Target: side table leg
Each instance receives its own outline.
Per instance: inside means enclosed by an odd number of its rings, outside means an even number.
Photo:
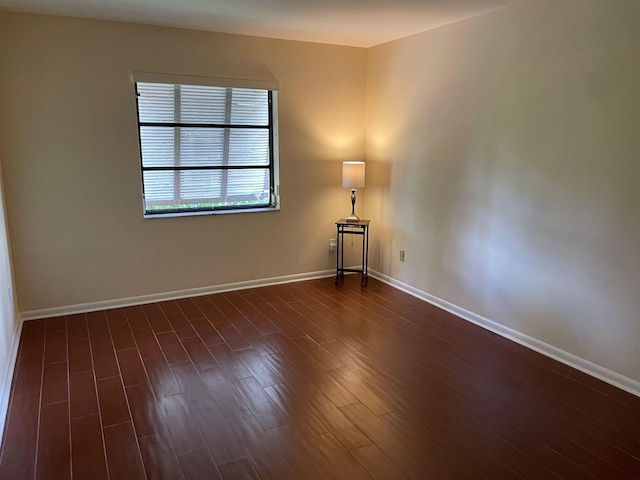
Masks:
[[[337,243],[336,256],[336,272],[335,285],[337,285],[339,281],[339,272],[340,274],[339,265],[339,258],[341,245],[340,238],[340,228],[338,225],[337,230],[336,239]]]
[[[362,278],[361,287],[367,285],[368,279],[368,261],[369,251],[368,253],[369,247],[369,228],[370,227],[366,226],[363,233],[363,274]]]

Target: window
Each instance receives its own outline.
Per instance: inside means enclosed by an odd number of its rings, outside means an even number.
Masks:
[[[217,212],[277,207],[276,184],[277,139],[276,110],[277,91],[269,89],[142,81],[136,81],[138,121],[145,216],[182,213]]]

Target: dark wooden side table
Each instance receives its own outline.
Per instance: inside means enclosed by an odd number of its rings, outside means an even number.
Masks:
[[[337,247],[336,270],[336,276],[335,283],[337,284],[344,276],[345,272],[356,272],[361,274],[361,286],[366,285],[368,277],[368,256],[369,234],[369,226],[370,220],[360,220],[356,222],[349,222],[345,219],[341,219],[336,222],[337,230]],[[362,236],[362,263],[360,269],[344,267],[344,234],[351,235],[358,235]]]

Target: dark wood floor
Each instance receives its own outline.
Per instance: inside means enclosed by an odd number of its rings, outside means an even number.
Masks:
[[[361,290],[356,277],[348,277],[340,287],[325,279],[29,322],[24,325],[0,462],[0,478],[5,479],[225,479],[488,479],[640,480],[640,399],[466,322],[375,280]]]

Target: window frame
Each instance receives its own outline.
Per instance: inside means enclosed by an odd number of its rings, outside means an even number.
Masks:
[[[280,210],[278,136],[278,82],[271,78],[265,80],[209,77],[199,77],[164,74],[133,73],[133,82],[136,104],[136,113],[139,150],[143,214],[144,218],[159,218],[218,214],[275,211]],[[254,125],[223,123],[201,123],[175,122],[156,122],[140,121],[139,89],[138,83],[154,83],[178,86],[195,86],[262,90],[267,92],[268,112],[268,125]],[[175,128],[222,129],[230,132],[243,129],[268,131],[268,164],[232,165],[202,165],[180,166],[174,157],[173,166],[145,166],[142,145],[142,127],[162,127]],[[262,204],[228,205],[208,207],[168,208],[155,211],[148,209],[148,203],[145,196],[145,172],[160,171],[222,171],[226,186],[227,172],[252,169],[263,168],[268,170],[267,177],[269,181],[269,202]],[[174,105],[174,116],[176,111]]]

